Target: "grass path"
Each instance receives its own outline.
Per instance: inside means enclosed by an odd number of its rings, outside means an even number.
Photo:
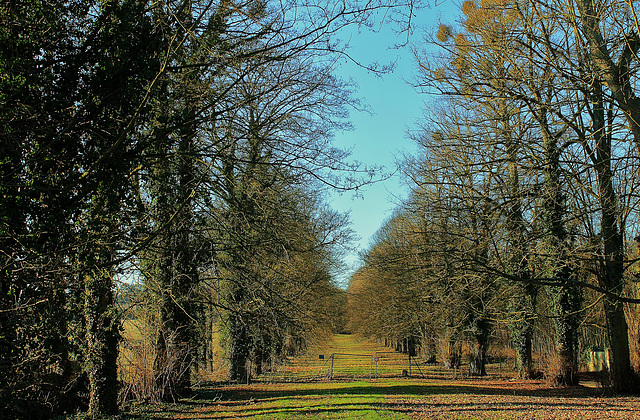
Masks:
[[[318,380],[327,378],[331,372],[332,379],[371,379],[377,372],[378,376],[400,375],[403,369],[409,369],[408,356],[396,353],[376,342],[360,339],[351,335],[334,335],[333,339],[321,345],[312,346],[301,355],[287,362],[286,366],[280,367],[277,372],[264,374],[259,380],[266,381],[270,380],[282,382],[291,381]]]
[[[133,415],[138,418],[161,419],[227,419],[232,418],[255,419],[346,419],[355,418],[364,420],[383,419],[411,419],[407,414],[388,405],[390,395],[401,393],[408,396],[418,397],[419,388],[412,389],[415,385],[413,380],[385,379],[369,380],[373,355],[380,351],[380,360],[390,350],[377,343],[360,339],[350,335],[335,335],[331,341],[319,346],[312,346],[303,354],[288,362],[283,377],[288,382],[270,383],[273,377],[266,375],[251,385],[226,385],[200,389],[196,397],[173,405],[146,405],[132,406]],[[326,380],[331,354],[336,354],[334,367],[337,380]],[[353,376],[365,378],[367,380],[353,380]],[[402,369],[394,367],[398,375]]]
[[[249,385],[231,385],[202,388],[194,398],[171,405],[133,405],[127,418],[142,419],[329,419],[573,419],[640,419],[640,398],[634,397],[604,398],[599,389],[586,387],[555,389],[540,381],[519,381],[495,376],[481,379],[464,378],[450,379],[429,375],[428,379],[418,378],[385,377],[369,380],[321,380],[279,383],[259,382]],[[312,364],[316,369],[326,362],[319,359],[318,354],[345,353],[368,354],[387,350],[374,343],[361,341],[351,336],[336,336],[332,342],[320,347],[314,347],[291,363],[289,377],[295,374],[295,369]]]

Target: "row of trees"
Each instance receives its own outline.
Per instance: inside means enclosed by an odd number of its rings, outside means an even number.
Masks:
[[[546,373],[561,385],[577,384],[580,327],[597,307],[603,311],[604,344],[610,348],[610,380],[616,392],[636,392],[639,385],[630,350],[638,347],[629,341],[628,317],[636,313],[637,233],[639,144],[637,83],[639,32],[634,4],[624,1],[535,1],[488,0],[463,2],[460,25],[441,25],[433,41],[441,50],[439,57],[416,51],[420,71],[419,87],[442,95],[414,136],[422,156],[407,159],[403,167],[413,190],[410,198],[380,233],[365,259],[365,266],[352,278],[353,317],[372,316],[378,332],[402,331],[406,336],[428,337],[436,332],[452,343],[461,336],[473,344],[472,371],[482,374],[489,338],[499,329],[508,330],[519,374],[529,378],[534,372],[532,353],[535,323],[545,323],[554,333],[554,364]],[[363,309],[363,301],[381,298],[396,324]],[[377,298],[368,291],[382,281],[390,291]]]
[[[332,132],[346,128],[347,109],[355,104],[351,86],[331,74],[345,46],[333,36],[344,26],[366,24],[379,9],[391,10],[390,18],[403,20],[404,2],[224,1],[34,1],[0,3],[0,115],[3,139],[0,146],[0,385],[2,412],[15,418],[41,417],[82,407],[86,402],[93,415],[117,412],[118,381],[117,364],[122,320],[133,312],[122,312],[115,303],[119,280],[129,277],[142,286],[142,293],[128,300],[148,309],[154,345],[154,398],[173,401],[191,390],[190,370],[203,340],[197,339],[213,310],[223,326],[230,381],[246,381],[248,358],[258,363],[284,350],[286,340],[303,338],[324,319],[315,303],[324,300],[335,306],[336,290],[331,281],[337,250],[351,239],[345,217],[324,206],[321,192],[327,187],[350,190],[370,180],[372,172],[347,160],[348,154],[331,146]]]

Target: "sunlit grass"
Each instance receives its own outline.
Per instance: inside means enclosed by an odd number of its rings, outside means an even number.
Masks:
[[[375,377],[376,372],[380,375],[400,375],[403,369],[408,369],[409,364],[407,356],[396,353],[376,342],[358,339],[350,335],[335,335],[333,339],[319,345],[313,345],[301,355],[276,366],[272,372],[268,372],[261,376],[258,380],[269,381],[285,381],[318,380],[326,378],[330,376],[333,354],[333,378],[350,378],[350,379]],[[377,367],[375,359],[376,355],[378,359]]]
[[[429,401],[434,398],[444,401],[455,396],[473,395],[479,393],[486,395],[501,394],[505,391],[498,386],[494,387],[481,381],[473,382],[452,381],[444,379],[393,378],[382,378],[369,381],[329,381],[302,383],[281,383],[277,384],[261,383],[249,385],[228,385],[201,389],[194,398],[172,405],[140,406],[136,412],[143,418],[208,419],[224,419],[233,418],[258,419],[409,419],[413,409],[402,402]],[[494,418],[500,418],[501,413],[496,412]]]
[[[371,355],[389,350],[375,342],[365,341],[353,336],[336,336],[332,341],[310,348],[307,352],[288,361],[288,375],[297,381],[271,382],[268,377],[257,377],[250,385],[235,385],[212,382],[197,388],[194,396],[174,404],[143,404],[134,402],[124,407],[124,414],[113,419],[278,419],[380,419],[445,418],[449,420],[472,419],[488,419],[573,418],[574,410],[581,410],[583,419],[597,407],[604,407],[598,412],[603,413],[611,407],[582,398],[594,396],[593,391],[583,387],[564,390],[549,388],[541,382],[512,380],[493,367],[493,375],[487,378],[470,378],[461,372],[453,373],[440,366],[422,366],[425,374],[415,371],[411,377],[402,377],[398,374],[406,368],[407,357],[401,355],[395,360],[384,361],[393,374],[376,378],[342,375],[332,380],[322,375],[307,379],[297,375],[307,367],[326,369],[331,354],[358,354],[369,360],[369,366],[360,366],[359,358],[336,360],[336,369],[339,362],[353,371],[370,372]],[[621,400],[615,410],[616,414],[626,413],[633,405]],[[325,354],[325,360],[319,359],[318,354]],[[615,418],[640,418],[619,416]]]
[[[307,383],[261,384],[215,387],[200,390],[196,397],[179,405],[165,406],[147,406],[136,411],[141,415],[155,418],[154,414],[170,415],[169,418],[184,419],[221,419],[234,418],[259,419],[344,419],[348,418],[369,419],[406,419],[410,418],[400,410],[391,408],[390,399],[396,396],[399,390],[409,396],[418,396],[421,389],[416,380],[385,379],[374,381],[363,381],[345,382],[339,381]]]
[[[398,397],[417,398],[425,393],[435,392],[445,383],[437,380],[427,383],[423,380],[399,377],[402,371],[408,368],[408,356],[395,354],[379,343],[348,335],[335,335],[332,340],[311,347],[298,357],[289,360],[281,377],[291,382],[269,383],[276,378],[272,373],[256,378],[255,384],[239,386],[216,386],[201,389],[197,397],[190,401],[187,409],[175,414],[173,418],[196,419],[217,419],[236,418],[259,419],[343,419],[347,418],[368,419],[410,419],[397,405],[390,403]],[[334,365],[334,381],[328,378],[332,354],[335,354]],[[370,377],[375,371],[375,355],[379,356],[378,371],[380,378]],[[394,377],[381,377],[393,373]],[[323,360],[318,355],[325,355]]]
[[[324,343],[313,345],[302,354],[297,357],[289,359],[283,363],[272,367],[272,371],[266,372],[257,379],[258,381],[277,382],[320,380],[325,380],[330,376],[334,379],[370,379],[384,377],[398,377],[405,371],[415,377],[450,378],[466,376],[467,370],[451,370],[438,365],[427,364],[425,360],[418,357],[412,358],[410,364],[408,355],[395,352],[391,349],[377,342],[350,335],[336,335],[331,339]],[[512,371],[509,367],[496,364],[487,366],[489,376],[498,376],[511,375]],[[331,358],[334,353],[333,374],[329,375],[332,366]]]
[[[252,385],[225,385],[215,384],[209,387],[201,387],[194,398],[175,405],[133,405],[127,408],[144,418],[217,419],[237,418],[256,419],[343,419],[347,418],[370,419],[406,419],[410,417],[388,404],[391,398],[399,393],[417,396],[420,390],[415,380],[404,378],[368,379],[372,371],[372,355],[390,350],[378,343],[347,335],[335,335],[333,339],[319,345],[312,346],[304,353],[287,361],[286,366],[277,373],[282,375],[279,379],[271,373],[258,377]],[[326,375],[330,367],[331,357],[335,352],[334,375],[337,380],[329,380]],[[394,374],[398,377],[404,366],[393,366]],[[271,381],[285,378],[286,382],[275,383]]]

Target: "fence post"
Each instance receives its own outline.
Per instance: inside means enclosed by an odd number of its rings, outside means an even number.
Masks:
[[[334,359],[335,353],[332,353],[331,358],[331,364],[329,374],[329,380],[332,380],[333,376],[334,364]]]
[[[409,353],[409,376],[413,375],[412,374],[412,369],[411,356]]]

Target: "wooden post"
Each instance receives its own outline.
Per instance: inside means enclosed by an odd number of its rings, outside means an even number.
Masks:
[[[335,354],[334,352],[331,356],[331,364],[329,374],[329,379],[331,380],[333,378],[334,362],[334,358]]]

